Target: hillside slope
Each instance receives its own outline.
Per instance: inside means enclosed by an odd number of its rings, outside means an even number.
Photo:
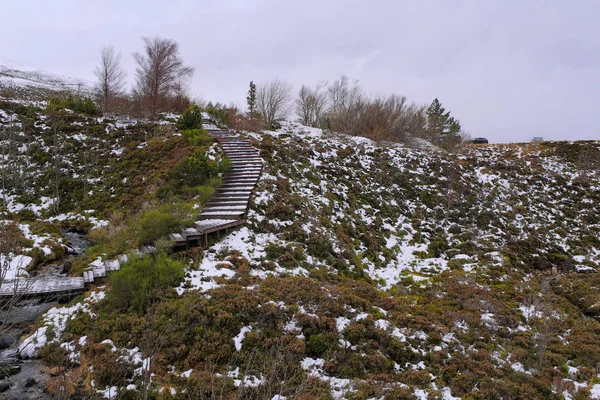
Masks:
[[[217,244],[183,286],[208,290],[231,282],[218,277],[240,277],[239,257],[246,259],[259,297],[263,296],[291,316],[284,326],[311,339],[310,332],[333,336],[336,350],[328,357],[305,358],[300,364],[312,374],[333,383],[350,378],[408,383],[414,395],[447,384],[455,395],[488,398],[493,395],[510,398],[523,389],[532,398],[555,394],[567,397],[584,387],[573,380],[596,381],[596,371],[600,308],[598,269],[600,260],[600,186],[598,181],[600,142],[475,146],[454,155],[431,153],[395,145],[380,146],[366,139],[331,134],[289,123],[280,130],[253,136],[267,163],[249,219],[249,226]],[[408,353],[397,354],[388,341],[398,341]],[[279,276],[278,290],[262,289],[274,285],[268,276]],[[392,371],[401,378],[380,377]],[[247,329],[259,330],[251,320]],[[233,260],[227,269],[226,254]]]
[[[71,94],[85,95],[90,94],[92,90],[92,84],[84,80],[46,73],[34,67],[14,62],[10,60],[0,57],[0,93],[10,94],[11,97],[30,100],[37,99],[45,99],[60,94]]]
[[[435,153],[394,144],[377,144],[367,139],[328,133],[288,122],[280,130],[261,133],[243,133],[261,152],[265,167],[248,216],[248,224],[205,250],[195,249],[173,256],[188,267],[177,289],[160,293],[149,307],[138,313],[114,293],[128,292],[117,278],[71,305],[55,308],[43,317],[36,332],[20,347],[24,355],[40,355],[52,366],[65,368],[73,392],[99,392],[106,397],[132,398],[148,387],[164,398],[318,398],[389,399],[600,398],[600,279],[597,270],[600,266],[600,142],[557,142],[469,147],[456,154]],[[116,224],[115,210],[141,208],[159,192],[187,146],[181,135],[161,126],[62,115],[71,124],[63,133],[63,174],[68,177],[60,209],[55,212],[39,197],[53,194],[43,175],[54,171],[48,159],[52,131],[38,108],[27,142],[42,173],[31,172],[32,189],[10,199],[12,218],[27,208],[48,223],[54,214],[71,212],[111,220],[108,231]],[[69,151],[80,142],[100,150],[89,176],[97,180],[83,197],[84,155]],[[76,186],[78,195],[71,195],[67,183]]]

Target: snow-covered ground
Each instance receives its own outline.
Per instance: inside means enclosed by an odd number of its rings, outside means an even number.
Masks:
[[[245,133],[258,142],[273,142],[272,152],[264,157],[266,162],[245,227],[235,231],[206,251],[203,259],[187,269],[184,283],[175,290],[181,295],[190,291],[204,298],[236,277],[235,257],[245,258],[250,266],[249,275],[258,282],[270,276],[309,278],[312,270],[320,269],[335,274],[364,274],[377,290],[388,293],[413,287],[424,288],[435,285],[438,278],[455,270],[464,280],[459,282],[474,293],[489,293],[490,289],[483,280],[499,270],[515,269],[508,259],[510,245],[515,241],[542,238],[538,247],[531,251],[540,256],[559,250],[568,262],[596,271],[600,261],[600,249],[574,239],[600,232],[597,224],[583,222],[568,212],[576,200],[584,212],[597,213],[600,185],[592,185],[587,192],[572,194],[578,175],[573,165],[542,153],[521,154],[510,148],[475,148],[462,154],[450,155],[432,151],[422,142],[419,150],[400,145],[379,145],[368,139],[328,133],[294,123],[283,123],[281,129],[260,134]],[[466,357],[472,343],[461,342],[458,337],[479,329],[494,333],[535,335],[534,325],[541,320],[555,322],[565,318],[557,312],[544,312],[537,302],[512,301],[508,325],[497,305],[482,299],[465,299],[476,317],[468,321],[460,318],[438,331],[428,326],[408,326],[393,318],[390,311],[370,304],[351,307],[346,304],[326,312],[326,319],[338,335],[340,348],[361,353],[366,347],[350,343],[346,336],[357,324],[371,325],[378,336],[401,344],[409,354],[416,354],[424,360],[393,364],[397,372],[426,370],[430,364],[429,354],[449,361],[453,351]],[[45,315],[42,326],[22,346],[23,356],[32,356],[50,337],[59,342],[66,320],[81,312],[90,312],[90,305],[101,296],[102,291],[72,306],[55,308]],[[307,374],[328,383],[333,397],[340,399],[353,392],[362,381],[342,378],[326,372],[326,358],[305,357],[300,364]],[[273,302],[279,309],[296,308],[288,320],[280,321],[285,331],[301,339],[307,338],[298,323],[304,318],[318,320],[323,313],[319,304],[299,301],[295,305],[282,302]],[[538,372],[504,352],[496,351],[493,355],[494,367],[529,377]],[[230,338],[237,353],[244,352],[244,340],[260,329],[247,322]],[[243,377],[238,367],[226,373],[238,385],[259,385],[265,378],[261,375]],[[439,377],[432,375],[430,388],[445,399],[457,399]],[[42,214],[52,203],[48,199],[35,206],[17,203],[16,199],[10,204]],[[106,345],[119,352],[134,352],[138,368],[147,368],[136,348],[120,350],[107,340]],[[63,344],[74,359],[86,338]],[[329,285],[323,285],[321,294],[336,301],[339,294]],[[580,387],[589,387],[592,398],[600,398],[600,385],[585,382]],[[409,308],[423,297],[421,293],[395,306]],[[95,388],[105,398],[113,397],[119,388]],[[425,389],[413,389],[416,398],[431,398]],[[275,249],[285,248],[286,257],[273,256]],[[494,283],[502,285],[506,275],[496,274]],[[528,272],[519,275],[525,283],[535,275]],[[579,366],[569,365],[569,374],[576,376]],[[43,246],[43,237],[30,237],[38,246]],[[445,292],[433,291],[431,297],[444,298]],[[286,265],[291,252],[298,258]],[[192,372],[188,370],[178,375],[188,378]],[[244,287],[253,292],[258,285]],[[566,340],[567,332],[561,332],[561,340]],[[538,158],[539,165],[527,164]],[[86,218],[95,218],[92,211]]]

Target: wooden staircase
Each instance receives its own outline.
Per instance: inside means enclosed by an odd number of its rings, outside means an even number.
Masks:
[[[232,167],[224,178],[223,183],[213,194],[205,205],[194,227],[184,229],[178,233],[169,236],[175,244],[175,248],[181,249],[196,245],[207,247],[209,234],[214,233],[219,237],[221,232],[245,223],[245,219],[250,197],[258,181],[263,165],[263,161],[259,155],[259,151],[252,146],[250,142],[228,131],[208,131],[218,141],[231,163]]]

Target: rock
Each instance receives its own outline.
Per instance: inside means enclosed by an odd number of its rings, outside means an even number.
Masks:
[[[3,364],[5,365],[0,365],[0,379],[17,374],[21,371],[21,366],[16,364]]]
[[[8,375],[10,376],[18,374],[20,371],[21,373],[21,367],[22,366],[14,364],[16,365],[11,365],[8,369]]]
[[[15,338],[10,334],[2,334],[4,335],[0,335],[0,350],[3,350],[8,348],[12,346],[15,342]]]
[[[78,252],[71,247],[71,243],[69,241],[69,246],[64,246],[65,249],[68,254],[73,255],[78,255]]]
[[[64,369],[60,367],[53,367],[45,369],[45,372],[52,376],[56,376],[60,375],[63,371]]]
[[[2,393],[10,389],[10,387],[9,383],[5,382],[0,382],[0,393]]]
[[[28,378],[25,384],[25,387],[31,387],[37,384],[37,382],[35,378],[31,377],[29,378]]]
[[[71,270],[72,266],[72,262],[70,261],[68,261],[64,263],[62,267],[62,271],[63,273],[67,273]]]

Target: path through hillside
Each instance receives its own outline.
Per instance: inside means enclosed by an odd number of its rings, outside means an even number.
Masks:
[[[181,232],[170,235],[176,249],[186,249],[193,246],[199,246],[208,247],[210,234],[219,238],[222,232],[227,232],[231,228],[244,224],[251,194],[257,184],[263,165],[263,161],[259,155],[259,151],[252,146],[250,142],[229,131],[212,129],[207,132],[216,138],[232,165],[231,169],[224,178],[223,183],[213,194],[203,209],[198,220],[193,227],[185,228]],[[0,287],[0,299],[14,296],[52,298],[70,297],[84,291],[86,283],[93,283],[96,279],[106,277],[110,271],[119,270],[122,263],[127,260],[127,256],[123,255],[114,260],[104,261],[98,260],[92,263],[89,269],[83,273],[83,277],[68,277],[64,276],[21,278],[4,281]],[[145,246],[137,251],[142,255],[152,252],[154,248]]]

